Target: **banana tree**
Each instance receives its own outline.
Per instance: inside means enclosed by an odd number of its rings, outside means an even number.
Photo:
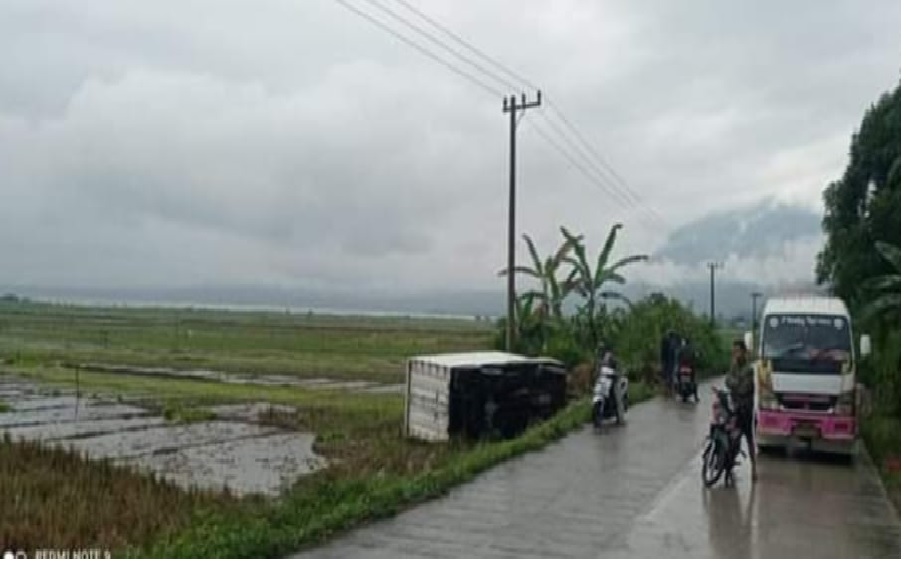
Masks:
[[[535,293],[525,293],[517,297],[516,302],[515,318],[517,334],[516,351],[533,355],[544,350],[546,343],[546,325],[542,312],[542,306],[536,306],[535,302],[537,297]]]
[[[532,266],[515,266],[514,272],[528,276],[536,280],[540,288],[528,291],[522,296],[529,296],[539,301],[539,310],[542,317],[545,322],[552,320],[558,323],[562,321],[562,303],[575,288],[577,284],[575,272],[571,272],[567,279],[561,281],[557,275],[570,250],[570,245],[565,241],[554,254],[541,261],[535,245],[530,236],[523,234],[532,262]],[[497,274],[501,276],[507,276],[509,269],[503,269]]]
[[[582,237],[573,234],[563,226],[560,230],[573,254],[563,260],[571,264],[576,275],[575,291],[586,301],[581,310],[589,327],[592,343],[595,347],[601,342],[598,327],[599,301],[618,300],[629,303],[628,299],[619,292],[602,289],[609,283],[625,284],[625,278],[618,271],[626,266],[648,260],[648,255],[633,255],[610,263],[611,254],[615,245],[617,233],[623,226],[618,223],[613,226],[594,264],[589,261]]]

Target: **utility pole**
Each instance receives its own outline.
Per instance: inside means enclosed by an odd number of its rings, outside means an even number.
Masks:
[[[763,296],[763,294],[759,292],[751,292],[752,302],[752,326],[753,340],[757,332],[757,315],[756,317],[757,309],[757,299]]]
[[[710,271],[710,319],[712,327],[715,325],[715,270],[721,268],[722,264],[718,262],[709,262],[707,265]]]
[[[525,94],[521,95],[521,104],[517,105],[516,96],[512,94],[508,99],[504,96],[503,105],[503,113],[509,113],[510,126],[509,201],[508,234],[507,289],[508,293],[507,300],[507,321],[506,344],[507,351],[513,351],[516,337],[515,330],[515,237],[516,175],[516,127],[517,123],[516,112],[541,106],[541,92],[538,90],[536,102],[527,102]]]

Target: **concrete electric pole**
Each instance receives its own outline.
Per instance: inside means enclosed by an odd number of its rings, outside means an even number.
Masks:
[[[756,336],[758,331],[757,310],[757,299],[763,296],[763,294],[759,292],[751,292],[752,302],[752,319],[751,317],[752,326],[753,340]]]
[[[710,271],[710,317],[711,325],[715,326],[715,270],[722,268],[723,263],[715,262],[709,262],[707,265]]]
[[[541,92],[537,91],[537,101],[527,103],[525,93],[521,97],[521,103],[517,105],[516,96],[512,94],[508,99],[504,97],[503,108],[503,113],[509,113],[510,128],[509,195],[508,240],[507,281],[507,321],[506,344],[507,351],[512,352],[516,340],[515,327],[515,242],[516,152],[516,127],[517,123],[516,112],[541,106]]]

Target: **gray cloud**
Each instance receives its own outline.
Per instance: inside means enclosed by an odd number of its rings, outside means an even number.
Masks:
[[[0,284],[64,284],[143,286],[223,282],[394,288],[498,287],[495,273],[505,261],[506,177],[506,123],[496,100],[329,1],[252,3],[202,1],[174,4],[118,1],[64,2],[21,0],[0,4],[0,198],[0,252],[5,256]],[[899,79],[899,4],[889,1],[717,2],[527,2],[514,19],[510,3],[438,0],[418,5],[539,84],[555,99],[645,200],[676,226],[719,209],[750,203],[770,194],[820,209],[820,190],[845,167],[848,140],[866,107]],[[615,219],[627,223],[618,253],[652,252],[667,235],[592,186],[543,141],[534,128],[544,123],[536,110],[519,124],[519,230],[532,233],[545,250],[557,245],[561,223],[587,233],[593,244],[600,244]],[[739,276],[761,275],[758,264],[739,264]]]

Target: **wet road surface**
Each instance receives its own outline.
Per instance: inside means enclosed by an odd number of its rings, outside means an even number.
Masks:
[[[588,427],[542,450],[502,464],[441,498],[421,505],[398,516],[353,531],[320,548],[300,553],[297,557],[353,557],[376,558],[425,557],[815,557],[900,557],[900,521],[868,459],[861,453],[851,464],[839,459],[800,454],[794,457],[759,455],[759,481],[751,485],[748,460],[737,468],[737,487],[704,490],[700,478],[700,455],[709,415],[709,397],[703,392],[701,405],[682,404],[659,398],[630,409],[625,427],[607,427],[599,433]]]

